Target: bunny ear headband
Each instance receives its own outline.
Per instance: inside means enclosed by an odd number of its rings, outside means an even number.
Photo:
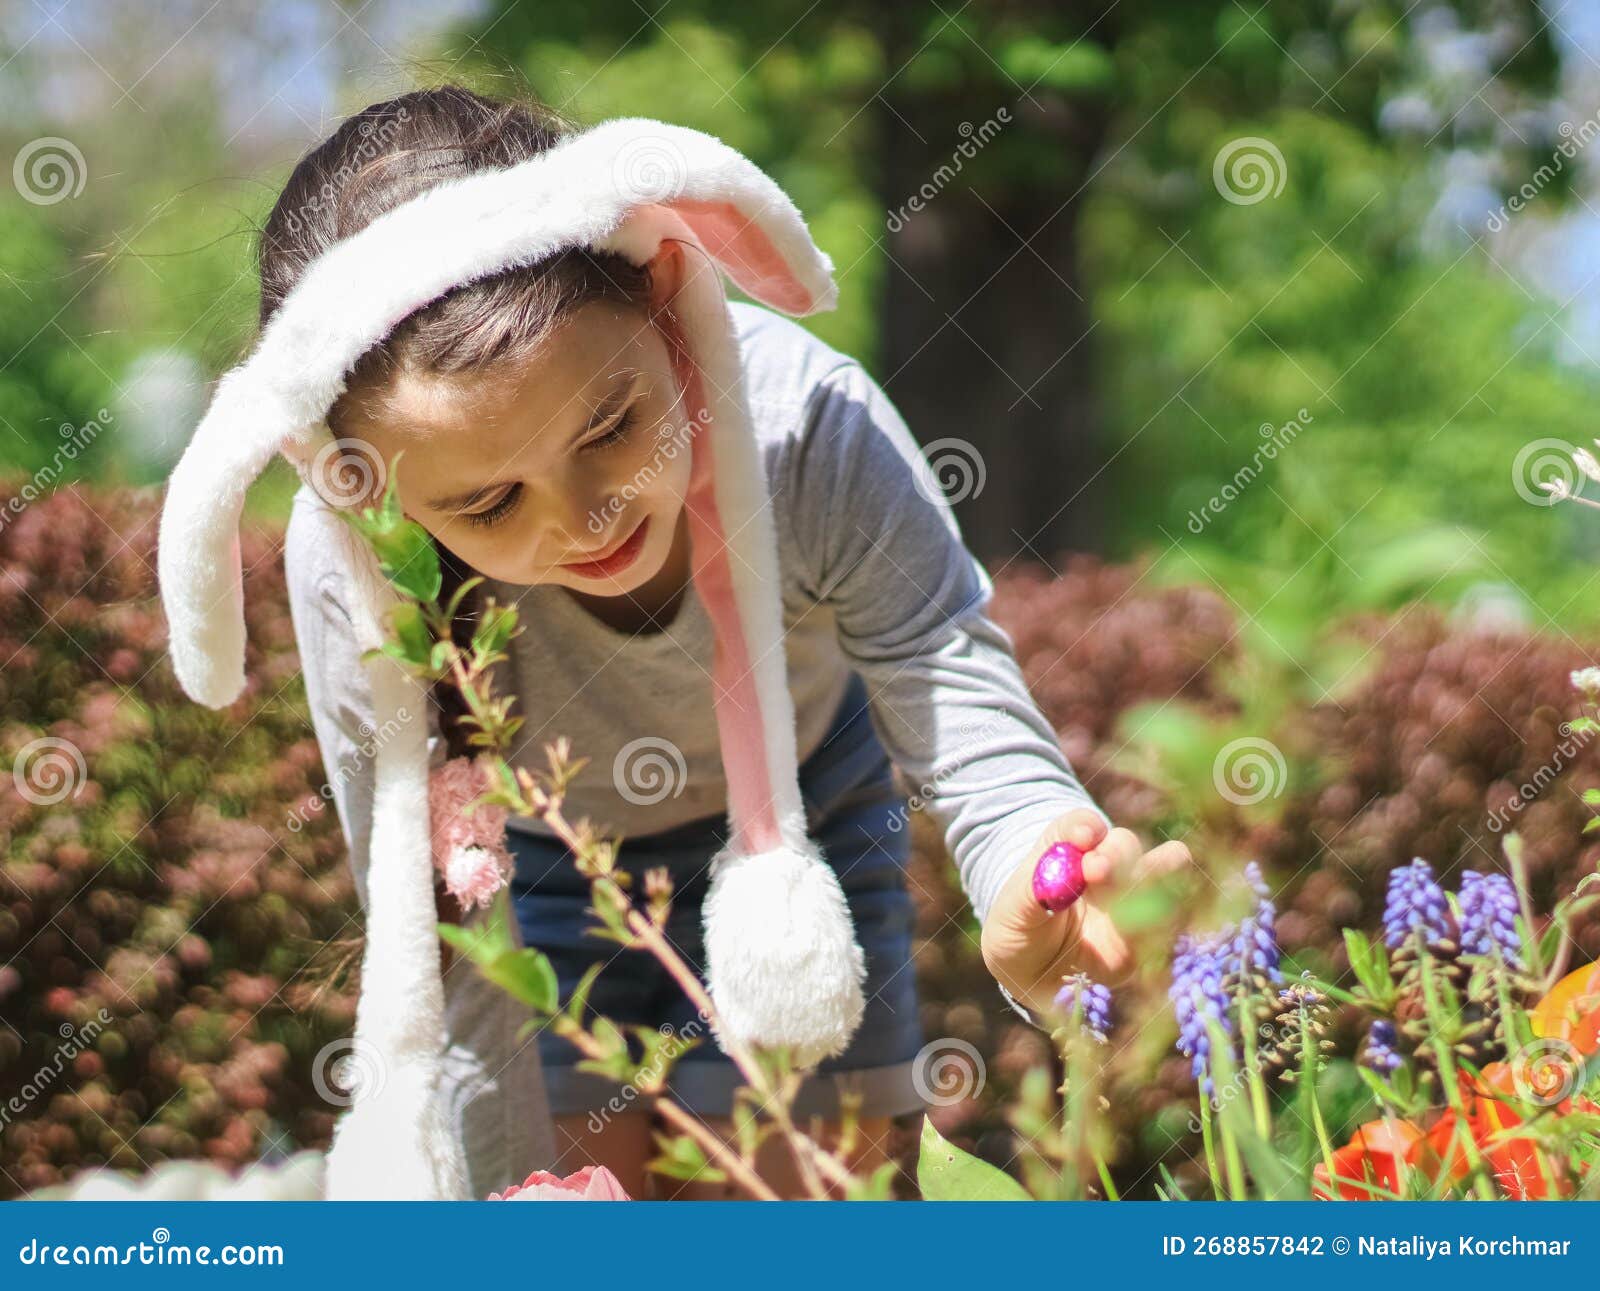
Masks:
[[[334,441],[324,419],[358,358],[410,314],[459,285],[579,245],[647,264],[670,238],[699,248],[671,305],[684,341],[677,372],[693,437],[688,508],[694,583],[714,626],[713,693],[729,799],[730,841],[712,860],[712,885],[703,906],[709,988],[720,1017],[719,1042],[790,1046],[805,1063],[843,1051],[862,1018],[864,965],[838,879],[806,834],[784,648],[776,536],[720,271],[756,300],[797,317],[835,305],[832,266],[787,195],[749,160],[710,135],[646,118],[602,122],[520,165],[450,181],[410,199],[320,255],[278,309],[248,360],[226,373],[170,481],[159,532],[159,576],[176,675],[191,698],[217,708],[231,703],[244,687],[244,635],[238,526],[247,487],[280,451],[305,475]],[[329,1197],[453,1198],[467,1195],[464,1154],[436,1098],[446,1032],[429,823],[427,730],[424,685],[385,656],[368,660],[377,729],[397,732],[377,747],[364,959],[354,1041],[378,1076],[338,1122],[328,1160]],[[378,646],[395,595],[355,531],[340,525],[343,561],[358,604],[349,607],[362,648]]]

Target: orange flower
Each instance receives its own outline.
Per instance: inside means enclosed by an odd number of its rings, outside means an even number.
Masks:
[[[1520,1072],[1522,1088],[1518,1087],[1518,1069],[1516,1065],[1495,1061],[1482,1068],[1476,1088],[1488,1097],[1509,1100],[1516,1098],[1543,1103],[1553,1098],[1573,1082],[1574,1067],[1565,1054],[1554,1051],[1537,1056],[1523,1065]],[[1567,1096],[1552,1104],[1555,1114],[1564,1116],[1574,1112],[1600,1114],[1600,1103],[1580,1094]]]
[[[1493,1063],[1484,1068],[1478,1081],[1460,1072],[1459,1082],[1466,1131],[1488,1164],[1496,1182],[1509,1198],[1519,1200],[1542,1199],[1566,1194],[1569,1182],[1563,1164],[1540,1154],[1532,1138],[1502,1136],[1522,1125],[1524,1120],[1504,1098],[1514,1087],[1514,1075],[1505,1063]],[[1456,1142],[1456,1127],[1464,1118],[1453,1107],[1445,1111],[1427,1132],[1425,1142],[1439,1168],[1454,1181],[1466,1175],[1471,1167],[1463,1146]]]
[[[1404,1166],[1411,1163],[1424,1139],[1419,1127],[1406,1120],[1373,1120],[1358,1127],[1347,1144],[1333,1153],[1333,1177],[1331,1181],[1326,1163],[1317,1164],[1313,1171],[1312,1195],[1315,1199],[1371,1200],[1388,1199],[1388,1194],[1402,1192]]]
[[[1534,1033],[1541,1038],[1553,1038],[1568,1041],[1584,1056],[1600,1052],[1600,963],[1583,966],[1569,974],[1553,987],[1535,1007],[1530,1019]]]

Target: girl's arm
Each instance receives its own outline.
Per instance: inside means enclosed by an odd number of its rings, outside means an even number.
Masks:
[[[346,606],[351,602],[344,573],[333,557],[341,519],[304,487],[295,498],[285,542],[285,563],[290,605],[316,738],[322,753],[325,772],[349,851],[349,861],[362,908],[366,908],[368,865],[384,861],[369,855],[375,755],[386,734],[375,727],[370,685]],[[554,1160],[553,1136],[535,1040],[517,1044],[514,1034],[528,1016],[509,994],[483,979],[470,964],[457,959],[444,969],[448,1088],[439,1092],[465,1141],[473,1190],[478,1197],[501,1189]],[[431,763],[438,765],[445,755],[431,704],[427,712],[406,717],[429,722]],[[522,944],[514,918],[510,920],[513,939]]]
[[[963,542],[950,502],[896,408],[860,364],[851,360],[820,380],[777,484],[815,597],[835,610],[838,638],[850,663],[868,682],[874,724],[892,759],[911,780],[916,798],[940,825],[974,912],[987,931],[992,910],[1008,951],[985,960],[1007,964],[1000,989],[1024,1017],[1034,1020],[1005,987],[1006,977],[1037,1002],[1059,985],[1058,961],[1094,938],[1087,900],[1077,912],[1034,923],[1019,901],[1044,840],[1067,831],[1102,853],[1092,863],[1097,876],[1137,842],[1127,830],[1116,830],[1076,777],[1052,729],[1027,690],[1008,635],[989,616],[992,580]],[[1107,919],[1099,930],[1113,959],[1120,940]],[[973,466],[974,449],[958,446]]]

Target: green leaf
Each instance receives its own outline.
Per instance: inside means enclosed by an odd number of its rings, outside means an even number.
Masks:
[[[461,603],[472,589],[484,582],[483,576],[475,575],[464,580],[457,588],[444,608],[444,616],[446,620],[453,620],[459,611]]]
[[[594,982],[605,966],[603,962],[595,962],[587,969],[571,993],[564,1010],[573,1021],[581,1023],[588,997]]]
[[[487,965],[479,965],[484,976],[542,1015],[554,1014],[559,1008],[559,989],[557,975],[548,957],[543,953],[530,947],[503,953]]]
[[[967,1153],[945,1139],[925,1115],[923,1124],[917,1172],[918,1185],[924,1200],[994,1200],[1001,1201],[1032,1200],[1020,1184],[999,1169]]]
[[[392,608],[389,615],[389,623],[400,652],[395,657],[418,668],[428,668],[435,643],[420,608],[412,602],[402,602]]]
[[[475,652],[481,656],[489,656],[501,651],[515,632],[517,621],[517,613],[514,607],[496,604],[492,600],[484,609],[480,623],[472,638],[472,645]]]
[[[660,1154],[648,1163],[647,1169],[664,1176],[690,1181],[705,1181],[720,1182],[726,1180],[726,1173],[710,1164],[699,1144],[686,1135],[671,1136],[656,1135]]]
[[[383,573],[400,592],[414,601],[433,602],[442,588],[442,571],[437,550],[430,534],[420,524],[407,520],[400,523],[392,529],[376,532],[369,537]]]
[[[548,957],[536,949],[513,947],[504,919],[493,917],[493,912],[481,925],[463,926],[441,923],[438,928],[441,937],[473,963],[482,976],[503,989],[541,1015],[553,1014],[559,1009],[559,987],[556,973]]]
[[[479,923],[470,925],[439,923],[439,935],[449,945],[475,964],[490,963],[501,954],[513,948],[509,930],[503,920],[491,917]]]

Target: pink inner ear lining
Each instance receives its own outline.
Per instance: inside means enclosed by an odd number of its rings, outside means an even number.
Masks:
[[[724,266],[741,290],[796,317],[810,312],[814,303],[812,294],[799,281],[760,225],[740,212],[732,203],[682,199],[668,205],[686,221],[712,257]]]
[[[728,790],[731,844],[739,855],[777,849],[781,842],[767,753],[763,705],[734,588],[728,545],[716,500],[711,418],[698,366],[675,345],[672,359],[694,427],[691,442],[691,481],[686,503],[691,539],[692,579],[714,625],[713,670],[714,701]]]

